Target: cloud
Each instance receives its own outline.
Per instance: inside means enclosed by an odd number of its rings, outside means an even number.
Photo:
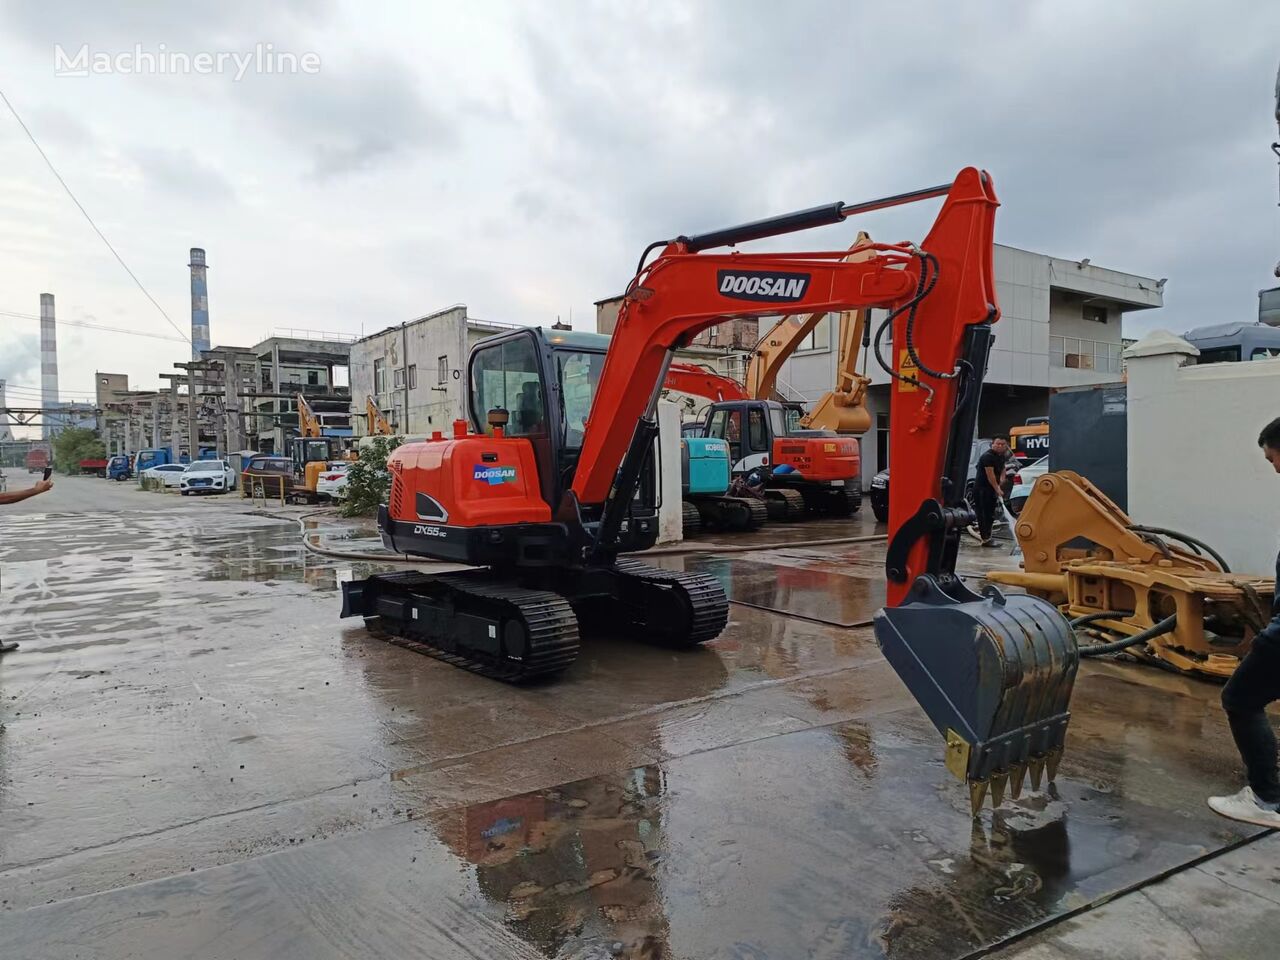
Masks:
[[[138,147],[130,154],[146,186],[171,196],[199,202],[224,204],[236,202],[236,192],[231,182],[216,169],[200,160],[193,152],[187,149],[170,149],[162,147]]]
[[[40,383],[40,353],[38,336],[28,335],[6,339],[0,349],[0,380],[5,380],[11,383],[36,384]],[[23,405],[15,402],[15,406]],[[6,319],[4,323],[12,322]]]
[[[433,154],[452,151],[458,144],[457,122],[440,106],[429,103],[418,89],[418,77],[400,63],[382,57],[360,58],[359,66],[324,66],[319,74],[284,77],[253,76],[245,80],[254,92],[241,102],[268,130],[307,157],[312,177],[322,180],[366,170],[399,154],[411,151]]]

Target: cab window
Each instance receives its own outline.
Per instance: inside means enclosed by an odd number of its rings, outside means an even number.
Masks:
[[[558,350],[556,354],[557,369],[564,405],[563,440],[566,447],[581,448],[587,420],[604,365],[605,354]]]
[[[485,433],[493,433],[487,421],[487,411],[500,406],[509,412],[509,421],[504,433],[510,436],[537,436],[546,434],[546,417],[542,386],[532,339],[526,336],[520,336],[476,352],[472,362],[473,413]]]
[[[767,434],[765,424],[764,411],[759,407],[752,407],[749,412],[748,418],[749,440],[750,447],[754,452],[768,449]]]

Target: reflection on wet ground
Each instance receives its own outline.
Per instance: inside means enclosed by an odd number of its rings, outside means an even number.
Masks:
[[[372,640],[360,626],[337,620],[336,579],[371,568],[300,551],[297,524],[257,516],[173,510],[158,518],[97,514],[0,522],[3,586],[0,631],[24,645],[0,664],[0,956],[435,957],[958,957],[1255,833],[1214,817],[1203,796],[1232,782],[1236,765],[1214,686],[1140,668],[1091,663],[1079,681],[1069,747],[1056,788],[970,822],[967,796],[943,769],[937,736],[880,657],[869,629],[833,625],[860,622],[877,604],[883,544],[768,549],[730,557],[664,557],[662,563],[710,570],[763,609],[734,603],[726,634],[704,649],[684,653],[589,637],[579,661],[561,680],[516,690]],[[966,551],[974,571],[990,552]]]

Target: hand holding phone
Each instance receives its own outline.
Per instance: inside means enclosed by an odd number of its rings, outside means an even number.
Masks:
[[[53,471],[52,467],[46,467],[43,472],[42,481],[49,481],[52,475]]]

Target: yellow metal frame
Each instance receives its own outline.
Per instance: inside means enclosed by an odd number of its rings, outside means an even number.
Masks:
[[[990,571],[986,577],[993,582],[1019,587],[1057,604],[1069,619],[1109,611],[1124,612],[1122,617],[1097,621],[1091,625],[1117,637],[1135,636],[1175,613],[1178,621],[1173,631],[1129,650],[1135,655],[1169,664],[1180,671],[1220,678],[1229,677],[1270,615],[1266,602],[1274,592],[1273,578],[1223,572],[1215,560],[1134,530],[1130,517],[1086,479],[1067,470],[1041,476],[1014,527],[1023,555],[1023,571]],[[1206,620],[1233,633],[1210,636],[1205,629]]]

